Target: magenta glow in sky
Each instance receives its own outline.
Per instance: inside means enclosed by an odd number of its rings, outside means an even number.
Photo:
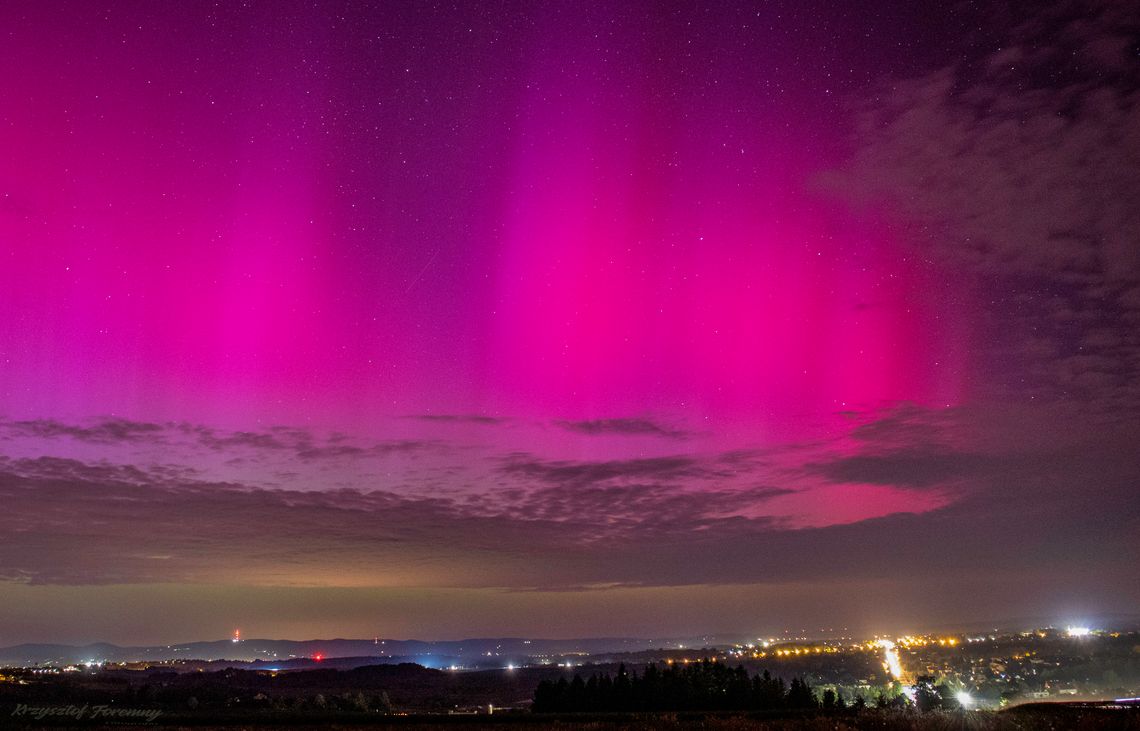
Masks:
[[[270,3],[218,8],[22,3],[5,8],[0,120],[0,481],[11,508],[0,574],[22,598],[9,620],[28,637],[51,638],[49,621],[34,619],[51,591],[138,591],[140,586],[215,586],[231,603],[248,586],[380,592],[468,591],[480,631],[566,633],[702,631],[666,614],[651,629],[594,619],[632,590],[669,591],[676,615],[707,585],[771,598],[771,614],[798,613],[827,593],[827,583],[896,580],[888,546],[939,553],[932,536],[1033,534],[1062,520],[1077,488],[1044,465],[1067,465],[1096,443],[1105,497],[1137,475],[1120,428],[1135,407],[1136,261],[1118,241],[1133,215],[1110,206],[1135,194],[1134,176],[1106,174],[1124,143],[1106,132],[1136,108],[1124,80],[1136,71],[1110,52],[1131,19],[1090,4],[1091,30],[1058,11],[1044,24],[932,42],[972,19],[949,12],[926,20],[900,2],[860,16],[824,5],[662,9],[654,4],[431,8]],[[1042,86],[1017,114],[1042,123],[1024,138],[1009,138],[1000,119],[967,111],[980,99],[1012,95],[995,54],[1043,38],[1054,49],[1087,48],[1104,73]],[[545,629],[501,605],[515,588],[563,593],[580,619]],[[1044,577],[1051,553],[1032,542],[1013,559],[1016,580],[1059,608],[1081,593],[1051,595]],[[326,628],[314,617],[329,599],[290,627],[367,636],[367,601]],[[1046,508],[1021,519],[985,511],[1000,486]],[[464,632],[445,612],[423,622],[395,618],[391,634]],[[897,591],[896,617],[925,620],[910,585]],[[1115,179],[1120,190],[1072,192],[1067,179]],[[776,572],[751,566],[747,546],[777,556]],[[741,630],[763,620],[729,610],[716,622]],[[1078,110],[1070,127],[1048,126],[1054,107]],[[1104,157],[1072,158],[1086,138]],[[1135,547],[1121,523],[1120,532],[1113,556]],[[266,606],[242,608],[272,631]],[[868,621],[855,606],[835,610],[848,621]],[[185,625],[206,633],[215,625],[199,616]],[[818,566],[856,555],[859,567]],[[108,619],[102,640],[124,632]],[[172,600],[155,588],[151,606]]]
[[[814,121],[798,92],[776,107],[770,94],[744,95],[655,58],[636,28],[617,25],[612,49],[594,39],[589,17],[568,33],[543,13],[512,39],[520,57],[488,79],[464,62],[494,40],[478,37],[450,50],[444,69],[425,69],[414,39],[397,35],[382,42],[348,29],[306,59],[289,40],[300,19],[261,27],[237,11],[224,21],[249,27],[166,39],[161,68],[143,61],[158,51],[149,29],[172,21],[155,17],[131,34],[113,11],[96,17],[109,34],[91,33],[89,18],[55,33],[61,48],[14,91],[8,200],[6,289],[21,316],[4,335],[22,357],[9,408],[20,413],[119,414],[148,418],[221,417],[231,424],[267,415],[294,423],[364,405],[372,413],[493,410],[548,418],[683,412],[704,417],[814,416],[849,406],[873,407],[899,399],[955,403],[967,332],[961,308],[946,309],[929,286],[935,275],[901,247],[881,211],[859,218],[809,190],[812,178],[835,160],[816,140],[841,131]],[[636,55],[628,62],[606,56],[621,50]]]

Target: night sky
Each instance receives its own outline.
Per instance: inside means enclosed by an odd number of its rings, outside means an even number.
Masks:
[[[248,637],[642,636],[798,630],[896,631],[1030,617],[1061,623],[1136,611],[1140,590],[1140,13],[1132,2],[958,3],[784,1],[723,3],[35,2],[0,5],[0,646],[25,641],[171,642],[242,634]]]

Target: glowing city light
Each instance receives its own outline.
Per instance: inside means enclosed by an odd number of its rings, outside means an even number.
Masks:
[[[965,691],[959,691],[956,696],[959,703],[963,708],[967,708],[973,703],[973,699],[971,695]]]
[[[876,644],[884,650],[884,667],[895,680],[901,679],[903,673],[902,672],[901,664],[896,646],[893,641],[886,639],[881,639]]]
[[[1067,635],[1070,637],[1082,637],[1090,635],[1090,628],[1086,627],[1075,627],[1071,626],[1067,628]]]

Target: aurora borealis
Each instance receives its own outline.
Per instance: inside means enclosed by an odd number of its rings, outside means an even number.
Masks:
[[[1039,615],[1059,620],[1134,609],[1137,595],[1140,332],[1137,15],[1118,3],[921,8],[886,1],[867,11],[818,2],[667,6],[656,3],[411,4],[381,3],[41,3],[6,4],[0,53],[0,307],[0,645],[29,640],[156,642],[244,633],[268,636],[650,635],[844,625],[865,628]]]

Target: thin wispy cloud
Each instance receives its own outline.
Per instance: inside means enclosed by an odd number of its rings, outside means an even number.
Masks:
[[[557,425],[570,431],[588,435],[620,435],[661,437],[672,439],[684,439],[690,436],[687,432],[666,427],[648,419],[630,418],[612,418],[581,421],[558,421]]]

